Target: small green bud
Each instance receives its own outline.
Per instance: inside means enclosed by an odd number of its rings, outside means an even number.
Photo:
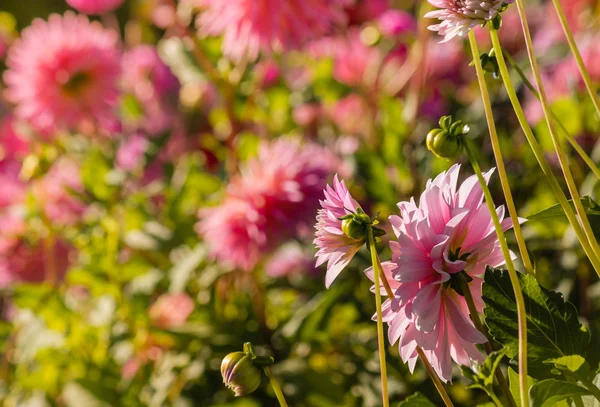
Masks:
[[[260,386],[261,380],[261,371],[254,365],[252,355],[242,352],[234,352],[227,355],[223,360],[221,366],[221,371],[224,384],[235,393],[236,398],[237,397],[249,394],[253,392]]]
[[[359,217],[362,215],[357,215],[351,219],[346,219],[342,221],[342,231],[349,237],[356,240],[362,240],[365,238],[367,230],[367,223],[362,222]]]
[[[439,129],[434,129],[427,135],[426,142],[427,148],[439,158],[454,159],[462,152],[462,143],[460,137],[454,135],[450,135],[447,131]]]

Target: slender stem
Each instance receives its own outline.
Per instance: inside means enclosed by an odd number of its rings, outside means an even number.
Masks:
[[[382,311],[382,302],[380,288],[380,277],[385,278],[376,250],[372,228],[369,226],[367,229],[369,249],[371,253],[371,257],[374,273],[374,278],[376,302],[378,341],[382,390],[383,407],[389,407],[388,385],[387,374],[387,369],[385,357],[385,348],[383,322]]]
[[[592,250],[595,254],[597,258],[600,257],[600,248],[591,227],[585,211],[581,202],[580,197],[569,167],[568,159],[556,134],[551,118],[549,104],[535,55],[529,27],[527,21],[523,0],[515,0],[521,21],[528,55],[540,97],[540,100],[544,114],[560,165],[575,206],[579,219],[587,237]]]
[[[555,125],[557,125],[567,140],[572,146],[573,148],[580,156],[593,173],[600,179],[600,169],[577,142],[553,111],[550,111],[551,115]],[[510,64],[518,74],[523,83],[538,100],[540,99],[539,94],[533,85],[529,80],[523,71],[508,52],[504,51],[503,54]]]
[[[600,389],[590,380],[582,380],[582,384],[587,388],[598,401],[600,401]]]
[[[561,4],[559,0],[552,0],[570,48],[574,56],[586,88],[592,100],[592,102],[600,119],[600,102],[594,89],[592,83],[589,73],[586,68],[583,60],[565,15]]]
[[[530,126],[526,118],[517,95],[505,62],[498,34],[495,30],[490,30],[491,39],[495,50],[498,64],[505,87],[510,100],[519,122],[536,158],[553,191],[565,213],[584,251],[598,274],[600,276],[600,259],[595,255],[585,234],[565,194],[560,186],[545,157],[544,153],[536,139]]]
[[[518,325],[519,355],[519,377],[521,404],[522,407],[529,407],[529,396],[527,378],[527,347],[526,312],[524,300],[516,270],[510,254],[503,229],[495,209],[495,206],[491,194],[484,177],[472,151],[469,141],[465,139],[464,146],[470,161],[478,179],[491,215],[508,271],[515,295],[517,311]]]
[[[265,374],[268,378],[277,398],[279,403],[281,407],[288,407],[288,405],[285,398],[279,383],[271,371],[270,367],[265,367],[264,370]]]
[[[494,393],[491,393],[490,396],[492,399],[495,405],[499,407],[503,407],[502,403],[501,402]]]
[[[506,170],[495,125],[489,94],[485,78],[485,74],[481,65],[477,43],[474,33],[470,30],[469,35],[469,39],[479,85],[490,135],[491,142],[501,184],[512,223],[521,256],[526,272],[530,274],[534,273],[533,265],[528,252],[523,235],[519,220],[518,214],[514,203]]]
[[[467,304],[471,318],[476,329],[487,336],[487,334],[481,321],[470,290],[469,285],[465,278],[459,277],[459,282],[461,290]],[[516,405],[508,384],[504,375],[500,368],[495,369],[495,375],[503,393],[510,406],[516,406]],[[487,354],[490,354],[494,351],[489,340],[484,345]]]
[[[452,407],[454,406],[452,402],[444,388],[442,383],[431,365],[428,360],[422,349],[418,345],[416,349],[419,356],[435,386],[443,400],[446,407]]]

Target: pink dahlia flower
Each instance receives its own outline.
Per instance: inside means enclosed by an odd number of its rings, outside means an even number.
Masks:
[[[175,328],[184,325],[194,308],[194,302],[186,293],[177,293],[175,294],[165,294],[159,297],[152,305],[149,310],[149,315],[152,322],[155,326],[165,329]]]
[[[417,205],[414,200],[398,203],[401,215],[389,217],[398,241],[390,242],[393,262],[387,266],[395,285],[395,298],[386,302],[384,309],[385,319],[389,325],[388,337],[392,344],[398,342],[401,357],[413,369],[417,359],[416,346],[421,347],[439,376],[446,381],[452,380],[452,360],[461,365],[469,365],[471,360],[482,361],[482,355],[475,345],[486,342],[486,337],[473,326],[466,302],[449,284],[454,275],[463,271],[471,278],[470,287],[477,310],[483,309],[481,289],[486,266],[498,267],[503,264],[504,260],[487,205],[483,201],[483,193],[475,175],[469,177],[459,187],[457,183],[460,166],[456,165],[429,182]],[[504,229],[511,227],[510,218],[501,221]],[[504,208],[500,207],[496,210],[500,219],[504,219]],[[493,170],[483,175],[487,181],[491,177]]]
[[[339,181],[337,174],[334,179],[333,188],[328,185],[324,191],[325,200],[321,201],[322,208],[318,212],[314,244],[318,247],[316,267],[328,262],[325,280],[325,284],[328,289],[332,283],[339,275],[344,268],[349,264],[353,257],[364,244],[363,240],[354,239],[346,235],[342,229],[342,222],[339,218],[351,213],[355,213],[360,206],[351,196],[343,180]]]
[[[116,121],[114,110],[118,97],[117,81],[120,70],[120,54],[117,35],[114,31],[106,30],[97,22],[90,22],[86,17],[67,12],[62,16],[55,14],[51,15],[48,21],[37,19],[23,31],[21,39],[17,40],[8,53],[7,62],[8,69],[3,76],[7,86],[6,93],[8,100],[16,104],[15,115],[33,125],[39,130],[49,134],[58,127],[79,128],[88,128],[92,125],[97,124],[104,129],[114,128]]]
[[[78,11],[87,14],[103,14],[113,10],[121,6],[124,0],[65,0],[69,5]]]
[[[126,95],[122,103],[126,121],[153,136],[159,135],[171,127],[177,115],[178,101],[180,86],[179,80],[175,77],[168,66],[161,60],[156,48],[143,44],[128,51],[123,56],[122,70],[123,86]]]
[[[234,61],[240,61],[244,59],[255,60],[260,53],[267,53],[299,47],[309,40],[319,37],[329,32],[335,24],[344,23],[345,17],[343,6],[349,2],[345,0],[306,0],[302,1],[292,0],[196,0],[202,11],[197,20],[197,27],[201,35],[216,36],[223,35],[223,53]]]
[[[252,269],[262,257],[289,237],[308,229],[308,224],[317,211],[319,204],[318,198],[337,162],[331,152],[315,144],[309,143],[302,145],[299,141],[281,138],[274,141],[264,143],[260,145],[258,156],[250,160],[242,167],[238,176],[233,178],[227,189],[225,198],[220,206],[200,211],[201,222],[196,227],[209,247],[211,254],[222,263],[248,270]]]
[[[415,33],[417,29],[417,24],[413,15],[406,11],[394,9],[390,9],[378,17],[377,23],[382,34],[389,37],[399,36],[408,33]]]
[[[476,26],[484,24],[493,19],[502,9],[505,4],[510,4],[514,0],[428,0],[430,4],[440,9],[426,13],[424,18],[434,18],[440,20],[441,23],[429,26],[429,30],[436,31],[441,35],[445,37],[441,42],[446,42],[457,36],[463,36]]]
[[[279,248],[269,260],[265,267],[266,272],[269,276],[277,278],[281,277],[310,276],[315,276],[318,272],[315,268],[312,256],[305,251],[298,243],[290,243]]]

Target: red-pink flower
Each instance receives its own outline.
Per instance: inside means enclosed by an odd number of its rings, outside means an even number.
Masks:
[[[180,327],[187,321],[194,308],[194,302],[186,293],[176,293],[174,294],[163,294],[153,303],[149,310],[149,315],[153,325],[164,329],[168,329]]]
[[[200,35],[223,36],[223,53],[236,62],[245,59],[254,60],[262,53],[268,53],[299,47],[311,39],[317,38],[331,31],[335,24],[343,23],[345,19],[343,6],[349,2],[345,0],[228,0],[196,0],[202,10],[196,22]]]
[[[471,360],[482,361],[482,355],[475,345],[486,342],[486,337],[474,327],[464,298],[451,288],[450,281],[464,271],[471,278],[470,287],[477,310],[484,308],[481,296],[482,278],[486,265],[494,267],[500,266],[504,260],[487,206],[483,201],[483,194],[476,177],[472,176],[457,186],[459,166],[455,165],[429,182],[417,205],[414,200],[399,203],[400,215],[389,217],[398,241],[390,242],[393,262],[388,265],[395,285],[395,298],[385,304],[384,315],[389,327],[388,336],[392,344],[398,342],[401,357],[413,369],[417,359],[416,346],[421,347],[439,376],[445,381],[451,380],[452,361],[462,365],[469,365]],[[497,212],[500,219],[504,218],[504,207],[498,207]],[[502,222],[504,229],[511,227],[510,218]],[[483,175],[487,181],[493,175],[491,171]]]
[[[87,17],[68,12],[61,16],[53,13],[46,22],[40,19],[34,20],[31,26],[23,30],[22,36],[9,51],[7,59],[8,70],[4,74],[7,98],[16,105],[15,115],[33,125],[39,130],[49,133],[59,127],[76,128],[89,128],[96,124],[105,129],[113,129],[116,124],[116,118],[113,111],[118,98],[117,81],[120,70],[120,54],[117,34],[113,31],[103,29],[99,23],[89,21]]]
[[[324,191],[325,200],[321,201],[322,208],[318,212],[314,244],[318,247],[316,267],[327,262],[327,270],[325,284],[328,289],[332,283],[339,275],[344,268],[349,264],[353,257],[364,244],[364,240],[354,239],[346,235],[342,229],[342,220],[338,219],[351,213],[355,213],[360,206],[351,196],[343,180],[339,181],[337,174],[334,179],[333,188],[328,185]]]
[[[78,11],[83,13],[90,14],[103,14],[113,10],[121,6],[124,0],[65,0],[69,5]]]
[[[222,263],[248,270],[252,269],[264,255],[290,237],[308,228],[308,223],[316,212],[319,204],[318,197],[337,161],[331,152],[313,143],[301,144],[298,140],[282,138],[261,144],[258,155],[244,164],[238,176],[234,177],[227,189],[225,198],[218,207],[200,210],[201,221],[196,228],[209,247],[212,255]]]

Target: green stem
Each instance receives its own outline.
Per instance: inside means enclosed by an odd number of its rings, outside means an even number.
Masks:
[[[529,60],[534,76],[536,85],[540,96],[540,100],[544,114],[560,165],[575,206],[579,219],[584,230],[592,250],[596,257],[600,259],[600,248],[591,227],[585,211],[581,202],[580,197],[569,167],[568,159],[557,136],[552,122],[550,113],[551,111],[535,55],[530,30],[528,24],[523,0],[515,0],[521,21]],[[501,50],[499,50],[498,54],[501,54]]]
[[[519,379],[521,403],[521,407],[529,407],[529,397],[527,379],[527,343],[526,312],[524,300],[516,270],[510,254],[503,229],[495,209],[491,194],[471,147],[469,141],[465,139],[464,144],[467,154],[481,186],[489,210],[491,215],[508,271],[515,295],[517,311],[518,325],[519,357]]]
[[[570,48],[574,56],[586,88],[592,100],[592,102],[600,119],[600,102],[594,89],[592,83],[589,73],[586,68],[583,60],[565,15],[561,4],[559,0],[552,0]]]
[[[534,273],[533,265],[530,258],[525,242],[520,224],[519,219],[510,188],[510,186],[497,134],[488,90],[485,78],[485,73],[482,68],[476,39],[473,31],[469,31],[469,39],[479,85],[485,111],[486,118],[489,130],[492,147],[502,188],[512,223],[521,256],[526,272],[530,274]]]
[[[378,341],[382,390],[383,407],[389,407],[388,385],[387,374],[387,369],[385,355],[385,343],[382,313],[382,301],[380,289],[380,278],[386,279],[384,273],[377,255],[373,233],[371,226],[368,226],[367,230],[368,238],[368,245],[371,253],[371,257],[374,273],[374,278],[376,302]]]
[[[490,33],[501,75],[508,95],[523,131],[541,168],[566,215],[584,251],[598,274],[600,276],[600,261],[593,251],[587,238],[565,194],[559,184],[550,167],[542,149],[536,139],[524,113],[514,87],[506,65],[497,31],[490,29]]]
[[[590,380],[582,380],[582,384],[587,388],[598,401],[600,401],[600,389]]]
[[[476,329],[487,336],[486,332],[481,321],[472,296],[468,283],[464,277],[458,275],[461,290],[467,304],[471,318]],[[510,406],[513,407],[516,405],[508,384],[500,368],[495,369],[495,375],[503,393]],[[484,345],[487,355],[491,354],[493,350],[488,337],[488,341]],[[496,396],[492,394],[492,400]],[[502,404],[495,403],[501,406]],[[496,402],[497,399],[493,401]]]
[[[454,407],[453,403],[445,390],[442,383],[437,375],[437,374],[429,362],[426,356],[421,348],[417,346],[416,350],[419,356],[435,386],[443,400],[446,407]]]
[[[265,374],[268,378],[277,398],[279,403],[281,407],[288,407],[288,405],[285,398],[278,381],[277,380],[271,371],[270,367],[265,367],[264,370]]]
[[[554,122],[559,128],[567,140],[572,146],[573,148],[580,156],[593,173],[600,179],[600,169],[578,143],[562,123],[553,111],[551,111],[551,115]],[[515,71],[516,71],[523,83],[538,100],[540,99],[539,94],[535,88],[526,76],[522,69],[516,63],[512,57],[508,52],[504,51],[503,54]]]

